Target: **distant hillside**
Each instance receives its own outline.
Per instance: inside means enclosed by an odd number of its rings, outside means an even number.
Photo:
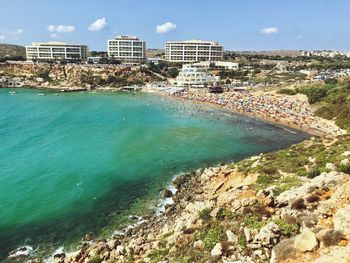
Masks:
[[[301,51],[297,50],[273,50],[269,51],[226,51],[227,53],[232,52],[233,52],[244,55],[258,55],[275,56],[285,56],[294,57],[299,56],[301,55]]]
[[[146,57],[149,58],[153,57],[157,57],[161,54],[165,52],[164,51],[163,49],[147,49],[146,52]]]
[[[25,47],[17,45],[5,44],[0,44],[0,58],[7,57],[11,56],[9,57],[20,56],[25,57]]]

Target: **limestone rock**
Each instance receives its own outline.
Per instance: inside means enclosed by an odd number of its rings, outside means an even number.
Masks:
[[[221,256],[222,254],[222,247],[221,243],[217,243],[211,251],[211,256]]]
[[[294,239],[296,238],[291,238],[289,239],[285,239],[279,242],[273,249],[271,255],[270,263],[277,263],[285,261],[288,259],[291,259],[296,258],[297,251],[294,246]]]
[[[333,218],[333,221],[335,230],[337,230],[341,231],[344,235],[350,236],[350,205],[347,206],[338,210],[335,214]]]
[[[195,241],[193,245],[193,248],[199,250],[205,249],[204,248],[204,242],[201,240],[197,240],[199,241]]]
[[[311,251],[315,249],[318,244],[315,234],[308,228],[304,228],[300,235],[296,236],[294,243],[295,248],[300,251],[303,252]]]
[[[336,170],[336,166],[332,163],[327,163],[326,166],[325,166],[328,171],[335,171]]]
[[[118,245],[116,248],[117,253],[120,255],[124,255],[126,252],[125,246],[121,245]]]
[[[259,233],[255,236],[252,243],[262,245],[260,246],[270,247],[278,242],[279,236],[280,238],[280,233],[279,228],[277,224],[273,222],[271,222],[269,223],[260,229]]]
[[[339,163],[342,165],[346,165],[350,164],[350,160],[348,159],[344,159]]]
[[[229,242],[235,243],[237,241],[237,237],[231,230],[227,230],[226,233],[228,243]]]

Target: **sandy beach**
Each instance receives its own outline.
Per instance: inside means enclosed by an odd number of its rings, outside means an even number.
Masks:
[[[185,91],[172,94],[162,91],[155,91],[158,93],[180,99],[188,99],[196,102],[205,103],[225,109],[269,122],[304,131],[317,136],[334,135],[346,134],[345,130],[339,128],[334,121],[321,118],[316,116],[311,109],[306,96],[299,94],[294,96],[290,96],[277,94],[272,91],[250,91],[246,90],[242,91],[229,91],[219,94],[210,93],[205,89],[189,89]]]

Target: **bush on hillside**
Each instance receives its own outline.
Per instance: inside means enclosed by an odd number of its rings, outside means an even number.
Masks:
[[[279,92],[276,93],[280,94],[293,95],[297,94],[296,90],[287,88],[283,88],[277,91]]]

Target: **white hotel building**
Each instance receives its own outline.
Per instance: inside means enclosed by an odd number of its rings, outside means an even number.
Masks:
[[[165,47],[165,60],[169,62],[189,63],[193,62],[204,61],[222,61],[224,53],[224,47],[218,44],[219,43],[214,41],[192,40],[185,41],[180,41],[166,42]]]
[[[136,64],[142,62],[146,59],[145,53],[146,47],[145,41],[140,41],[137,37],[129,35],[121,35],[112,40],[108,40],[108,57],[116,59],[121,61],[126,64]]]
[[[197,86],[197,87],[206,85],[207,84],[213,84],[217,79],[213,76],[209,74],[207,68],[201,65],[191,64],[183,64],[181,70],[176,78],[174,83],[178,86],[187,86],[185,87],[194,86],[192,87]]]
[[[86,61],[88,54],[88,47],[85,45],[80,45],[70,44],[59,42],[33,42],[31,46],[26,46],[26,57],[28,61],[58,61],[62,60],[73,61]]]

